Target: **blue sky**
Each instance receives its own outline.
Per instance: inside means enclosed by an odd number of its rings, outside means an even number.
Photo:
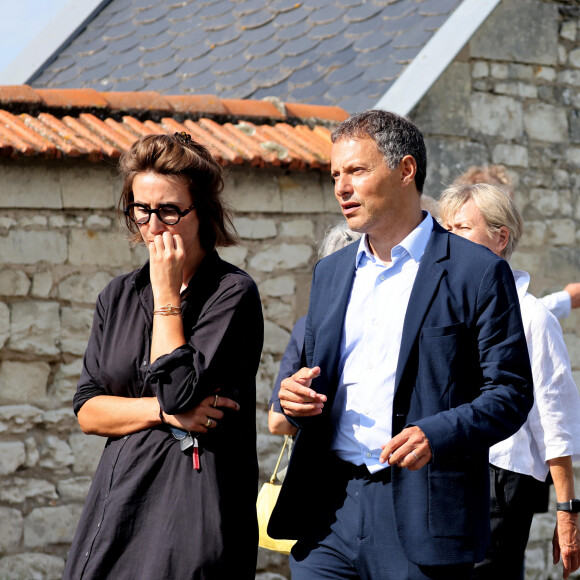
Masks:
[[[4,69],[11,61],[34,37],[40,33],[43,29],[62,8],[68,0],[0,0],[0,72]]]

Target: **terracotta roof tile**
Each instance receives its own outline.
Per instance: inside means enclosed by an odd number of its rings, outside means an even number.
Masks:
[[[173,108],[170,101],[165,97],[154,91],[145,91],[141,92],[106,92],[101,94],[105,100],[109,108],[113,110],[134,111],[138,110],[153,111],[164,111],[168,113],[173,113]]]
[[[36,154],[35,148],[30,144],[16,135],[3,125],[0,125],[0,145],[3,156],[18,157],[18,152],[23,156],[31,156]]]
[[[23,86],[0,87],[0,155],[14,157],[33,156],[48,158],[80,157],[94,162],[106,157],[117,159],[139,137],[153,133],[170,133],[185,131],[204,144],[221,163],[259,167],[282,167],[290,169],[328,169],[331,144],[329,127],[348,114],[337,107],[286,104],[280,108],[269,101],[223,99],[210,95],[163,96],[155,92],[116,92],[100,93],[91,89],[76,90],[34,89]]]
[[[243,162],[236,153],[229,150],[217,139],[212,135],[194,123],[188,120],[182,124],[171,118],[163,118],[161,125],[164,132],[171,134],[178,132],[185,132],[191,135],[193,139],[205,145],[216,159],[222,163],[235,160],[239,163]]]
[[[186,120],[184,123],[187,132],[191,131],[193,138],[204,144],[211,150],[215,151],[222,160],[237,164],[242,164],[244,160],[241,155],[230,147],[227,146],[221,141],[204,128],[190,120]]]
[[[123,123],[127,129],[133,132],[137,138],[150,134],[153,134],[159,132],[150,127],[131,116],[123,116]]]
[[[275,128],[268,126],[261,126],[258,128],[259,132],[270,137],[270,140],[279,143],[288,148],[290,154],[302,164],[309,163],[314,168],[319,168],[320,165],[317,159],[308,151],[301,151],[300,148],[293,139],[287,137],[287,133],[284,128],[277,125]]]
[[[329,146],[331,145],[331,132],[328,128],[320,126],[315,126],[313,129],[313,133],[319,137],[323,138],[324,139],[328,142]]]
[[[284,123],[284,129],[288,135],[300,142],[304,148],[310,151],[318,158],[326,162],[330,161],[328,142],[322,140],[319,136],[315,134],[307,127],[303,125],[294,128]]]
[[[285,103],[286,110],[289,117],[295,117],[303,119],[309,118],[322,119],[339,122],[345,120],[349,115],[345,110],[339,107],[331,106],[312,105],[293,103]]]
[[[256,166],[260,166],[260,160],[256,155],[256,151],[252,148],[247,146],[239,139],[235,133],[235,128],[233,131],[228,128],[217,123],[209,119],[200,119],[199,124],[200,128],[204,129],[209,133],[213,134],[217,139],[227,147],[238,153],[240,157],[246,161],[251,165]]]
[[[117,151],[122,151],[130,148],[135,139],[130,139],[114,130],[112,127],[91,114],[84,113],[79,116],[81,122],[92,130],[96,135],[100,136],[102,140],[112,143]]]
[[[234,116],[255,117],[263,118],[264,117],[268,117],[274,119],[284,119],[284,115],[271,103],[267,101],[255,100],[227,99],[221,99],[222,102],[229,113]]]
[[[260,141],[263,148],[268,151],[275,151],[280,159],[284,161],[290,169],[305,169],[307,164],[303,157],[302,153],[297,153],[293,144],[288,142],[288,140],[276,132],[272,127],[266,126],[254,126],[255,130],[255,135]],[[314,161],[318,168],[318,163],[308,154],[309,159]]]
[[[60,148],[58,141],[53,139],[56,145],[67,155],[69,146],[74,152],[78,151],[87,154],[90,160],[98,160],[101,156],[101,150],[89,141],[79,137],[64,123],[52,115],[47,113],[40,113],[37,118],[50,130],[59,138],[63,140],[66,145]],[[74,153],[71,155],[76,156]]]
[[[65,155],[72,157],[77,157],[81,155],[81,151],[62,138],[49,126],[44,124],[39,118],[30,116],[27,113],[20,116],[25,124],[38,134],[44,137],[54,144],[55,148],[55,157],[59,158]]]
[[[306,126],[298,126],[295,130],[308,144],[308,148],[316,152],[320,159],[324,159],[330,169],[330,153],[332,145],[330,138],[330,132],[328,129],[321,127],[317,127],[313,130]],[[321,131],[317,131],[316,129],[321,129]],[[323,134],[322,130],[326,131]]]
[[[193,110],[199,111],[199,113],[204,114],[226,115],[228,111],[220,99],[214,95],[174,95],[165,97],[171,104],[175,112],[180,113],[187,113]]]
[[[0,106],[17,102],[24,105],[39,104],[43,101],[38,93],[39,92],[26,85],[16,85],[14,86],[0,86]]]
[[[146,120],[143,124],[145,128],[146,128],[151,132],[148,134],[164,133],[171,134],[171,131],[159,126],[159,125],[150,120]]]
[[[263,166],[267,164],[278,166],[280,165],[280,160],[276,154],[266,151],[260,147],[244,129],[243,123],[237,126],[227,123],[222,126],[222,130],[227,134],[235,144],[243,150],[250,159],[251,165],[258,166]],[[203,125],[209,125],[210,130],[214,128],[215,123],[208,119],[203,119],[199,122]]]
[[[298,130],[284,123],[280,123],[275,126],[276,130],[283,135],[296,147],[296,151],[303,149],[309,153],[316,161],[324,163],[329,162],[329,155],[325,155],[325,153],[319,150],[309,139],[305,139]]]
[[[118,150],[108,144],[103,143],[101,139],[86,127],[78,119],[68,116],[63,117],[63,122],[71,129],[76,132],[78,136],[88,141],[98,149],[103,154],[114,158],[119,156]]]
[[[36,89],[36,92],[40,97],[44,105],[51,108],[62,108],[67,109],[78,108],[82,109],[91,108],[102,108],[107,107],[107,102],[99,92],[94,89]]]
[[[124,140],[126,144],[124,148],[129,147],[134,142],[136,138],[136,134],[130,130],[121,123],[116,120],[111,118],[106,118],[104,123],[113,129]],[[129,118],[131,117],[124,117],[124,120]]]
[[[0,110],[0,123],[17,138],[33,146],[36,154],[42,154],[48,157],[55,157],[57,150],[53,143],[42,136],[26,125],[23,120],[5,111]]]

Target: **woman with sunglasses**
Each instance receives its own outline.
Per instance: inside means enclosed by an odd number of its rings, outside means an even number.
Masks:
[[[139,139],[120,160],[124,185],[120,201],[133,241],[146,244],[150,260],[141,269],[113,280],[97,299],[93,327],[73,405],[83,432],[108,438],[82,514],[65,569],[64,579],[197,579],[254,578],[257,552],[256,497],[258,472],[256,451],[255,381],[263,340],[263,323],[260,299],[254,282],[246,273],[220,259],[214,248],[236,244],[236,234],[220,195],[223,188],[222,169],[208,151],[185,134],[151,135]]]

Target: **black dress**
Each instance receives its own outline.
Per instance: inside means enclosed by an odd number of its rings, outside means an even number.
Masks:
[[[102,292],[97,301],[91,337],[85,354],[83,370],[74,399],[75,413],[89,399],[100,394],[127,397],[157,396],[164,411],[171,415],[188,410],[219,388],[221,396],[231,397],[241,405],[238,412],[228,411],[216,428],[198,437],[199,469],[194,469],[191,446],[185,453],[167,427],[162,426],[108,440],[94,478],[65,567],[64,579],[160,580],[254,578],[257,549],[256,497],[258,476],[255,417],[255,381],[263,340],[263,320],[259,296],[254,281],[245,273],[220,259],[215,251],[204,259],[182,297],[183,322],[187,344],[149,364],[153,302],[148,267],[115,279]]]

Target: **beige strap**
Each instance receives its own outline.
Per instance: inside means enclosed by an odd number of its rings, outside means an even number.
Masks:
[[[279,457],[275,466],[274,471],[270,479],[270,483],[273,484],[275,483],[279,466],[288,442],[288,435],[286,435],[284,441]]]

